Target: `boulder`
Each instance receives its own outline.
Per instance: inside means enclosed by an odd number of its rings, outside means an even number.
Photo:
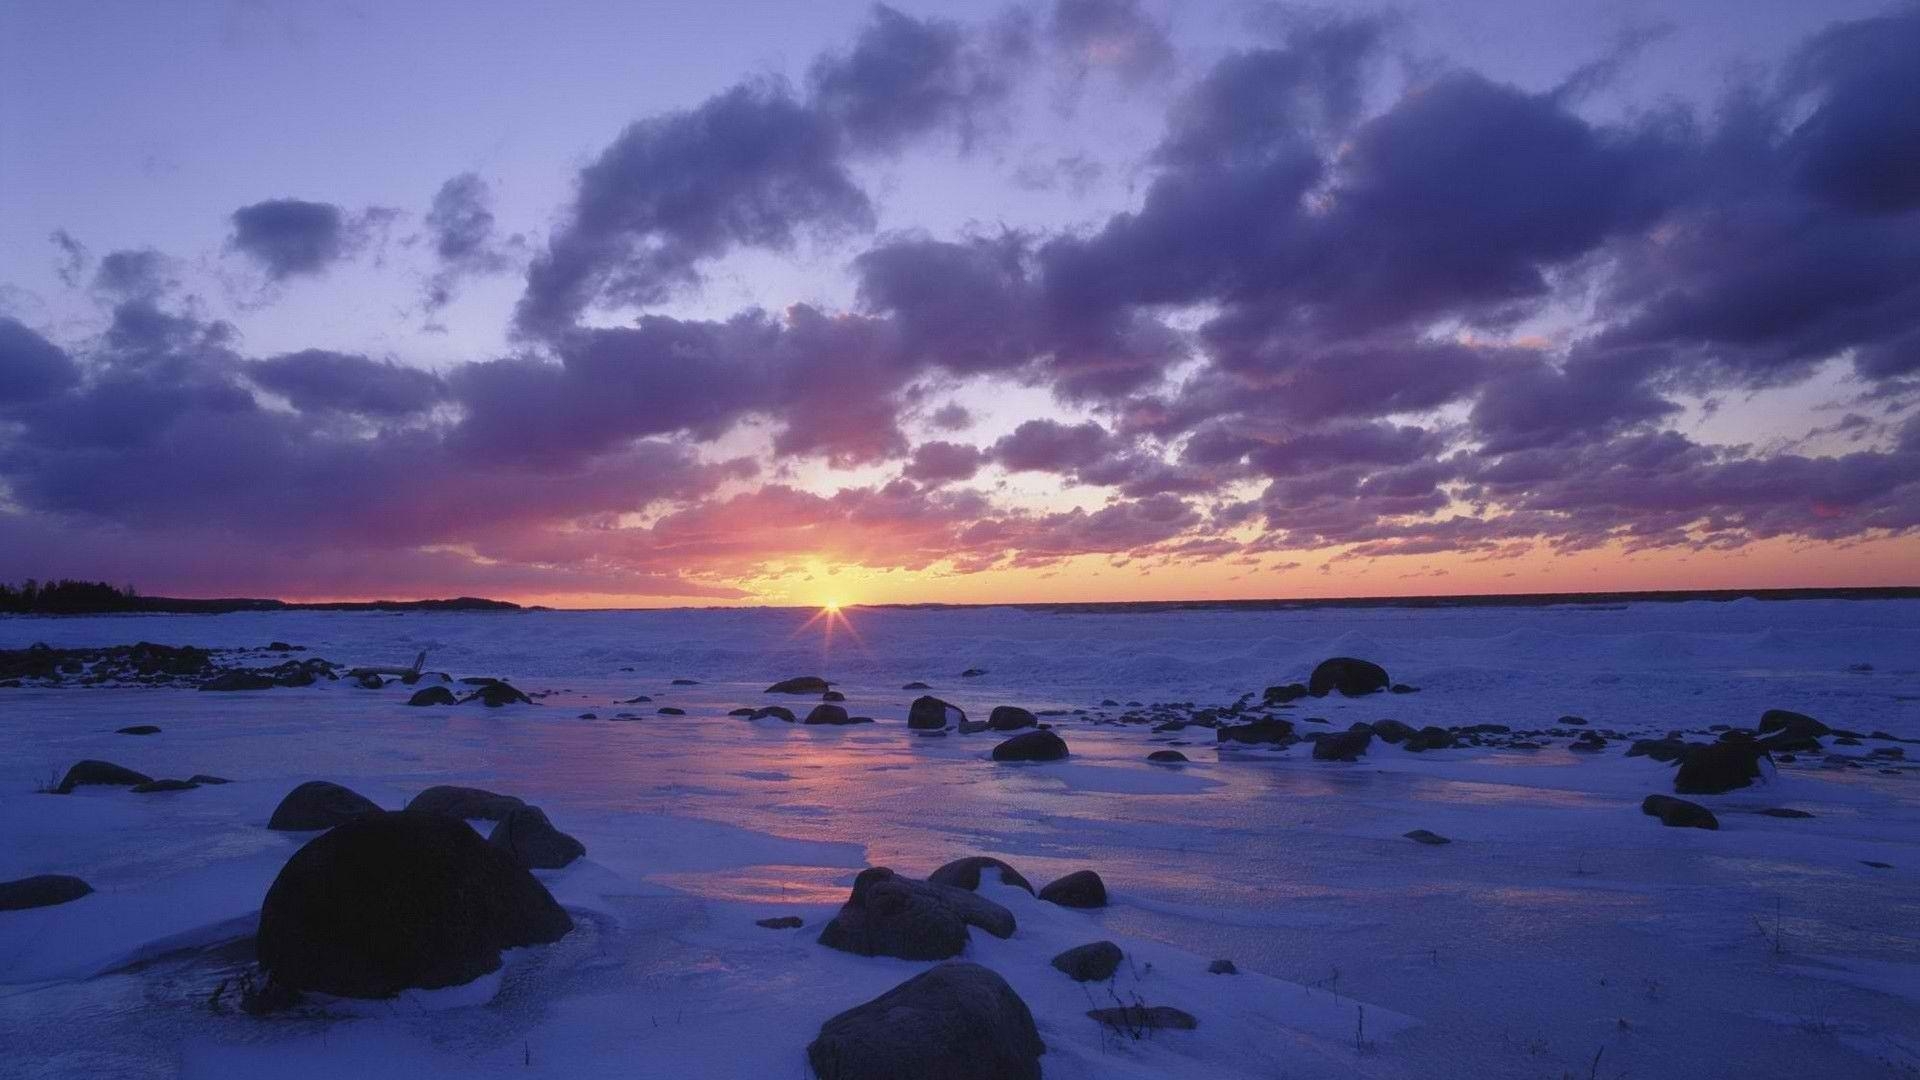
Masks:
[[[1113,942],[1104,940],[1081,945],[1062,952],[1052,958],[1051,965],[1077,982],[1104,981],[1112,977],[1124,957],[1122,950]]]
[[[774,705],[755,709],[750,714],[749,719],[756,720],[768,718],[778,719],[787,723],[795,723],[799,720],[791,710],[783,706]]]
[[[1800,819],[1811,818],[1816,816],[1809,812],[1791,808],[1775,807],[1761,810],[1757,812],[1768,817],[1787,819]]]
[[[986,669],[972,668],[968,668],[960,673],[959,677],[966,678],[975,678],[983,676],[988,673]]]
[[[230,780],[216,776],[205,774],[195,774],[188,778],[190,782],[200,786],[213,785],[222,785],[230,783]]]
[[[1293,725],[1286,720],[1268,719],[1240,725],[1227,725],[1215,729],[1216,743],[1236,742],[1247,744],[1257,744],[1288,745],[1295,741]]]
[[[966,712],[938,698],[928,695],[915,699],[910,706],[908,718],[908,728],[923,730],[942,730],[966,721]]]
[[[658,715],[673,716],[681,716],[686,715],[685,710],[681,708],[673,706],[662,706],[656,710]]]
[[[1322,734],[1314,743],[1312,757],[1316,760],[1355,762],[1359,756],[1365,753],[1372,739],[1372,730],[1362,730]]]
[[[469,702],[477,700],[489,708],[496,708],[511,704],[532,704],[526,693],[504,682],[492,681],[481,686],[465,700]]]
[[[1430,750],[1448,749],[1456,746],[1456,738],[1453,732],[1434,726],[1427,726],[1408,736],[1403,743],[1403,748],[1412,752],[1422,752]]]
[[[844,725],[850,722],[847,710],[841,705],[823,702],[812,709],[804,720],[805,725]]]
[[[1698,804],[1664,795],[1653,794],[1647,796],[1642,803],[1642,814],[1658,817],[1663,825],[1669,827],[1688,827],[1715,830],[1719,829],[1717,819],[1709,810]]]
[[[1390,744],[1399,744],[1416,734],[1415,729],[1400,721],[1392,719],[1382,719],[1370,722],[1370,726],[1376,736]]]
[[[845,694],[836,690],[827,690],[821,696],[823,702],[843,702],[847,700]]]
[[[1403,837],[1428,846],[1443,846],[1451,843],[1450,839],[1425,829],[1418,829],[1405,833]]]
[[[884,866],[865,869],[856,879],[849,899],[822,931],[818,942],[832,948],[864,956],[888,956],[911,960],[943,959],[960,954],[968,939],[968,926],[976,926],[998,937],[1010,937],[1016,927],[1014,917],[1006,908],[965,889],[903,878]]]
[[[162,729],[154,725],[146,724],[144,725],[134,725],[115,730],[117,734],[140,736],[160,734]]]
[[[361,674],[355,679],[358,686],[365,689],[376,690],[382,689],[386,684],[384,679],[377,673],[366,672]]]
[[[262,903],[256,945],[259,963],[277,987],[357,998],[384,998],[409,988],[435,988],[463,984],[499,968],[503,949],[555,942],[573,929],[572,920],[545,888],[504,850],[488,844],[460,819],[431,812],[372,813],[343,824],[304,846],[280,871]]]
[[[997,731],[1008,731],[1037,726],[1038,720],[1032,712],[1018,706],[1002,705],[994,708],[987,721],[987,729]]]
[[[1717,743],[1690,747],[1681,759],[1674,780],[1674,791],[1679,794],[1717,794],[1747,786],[1761,775],[1758,762],[1765,752],[1754,746],[1737,743]]]
[[[977,890],[983,870],[997,870],[999,879],[1004,884],[1016,886],[1034,894],[1034,888],[1021,874],[1004,861],[989,856],[971,856],[952,861],[935,870],[927,879],[931,883],[969,890]]]
[[[1598,752],[1604,750],[1607,744],[1607,739],[1594,731],[1581,731],[1569,745],[1570,750],[1580,752]]]
[[[1685,755],[1690,748],[1690,744],[1678,739],[1667,737],[1660,739],[1643,739],[1635,740],[1626,752],[1627,757],[1645,756],[1662,763],[1669,763],[1678,760]]]
[[[1059,735],[1050,730],[1035,730],[1016,735],[995,746],[992,752],[993,760],[1001,762],[1040,762],[1060,760],[1068,756],[1068,746]]]
[[[317,780],[301,784],[288,794],[274,810],[267,828],[283,831],[310,831],[330,829],[369,814],[380,812],[380,808],[370,800],[343,786],[330,782]]]
[[[1000,975],[982,966],[951,961],[921,973],[872,1000],[829,1018],[808,1048],[808,1060],[818,1080],[1040,1080],[1040,1057],[1045,1051],[1030,1010]]]
[[[573,837],[557,829],[539,807],[522,805],[514,808],[501,817],[488,838],[489,843],[508,852],[519,866],[529,869],[560,869],[586,854],[585,846]]]
[[[175,779],[156,779],[132,787],[129,792],[138,794],[183,791],[195,789],[200,785],[192,781]]]
[[[482,789],[452,785],[439,785],[423,790],[406,805],[408,810],[443,814],[462,819],[481,819],[501,822],[510,814],[526,805],[520,798]]]
[[[89,759],[75,763],[67,772],[53,792],[59,794],[69,794],[78,786],[96,785],[103,786],[131,786],[149,782],[153,779],[145,774],[108,762]]]
[[[1146,1029],[1194,1030],[1199,1022],[1192,1015],[1181,1010],[1166,1006],[1127,1005],[1089,1010],[1087,1016],[1119,1032],[1136,1032]]]
[[[796,694],[820,694],[830,690],[830,684],[822,678],[815,676],[802,676],[790,678],[777,682],[766,689],[765,693]]]
[[[457,700],[451,690],[444,686],[436,685],[419,690],[410,697],[406,704],[415,707],[442,706],[451,706],[456,704]]]
[[[1834,733],[1828,726],[1814,718],[1794,711],[1779,709],[1771,709],[1764,712],[1759,722],[1757,731],[1763,735],[1778,731],[1805,736],[1824,736]]]
[[[931,685],[920,681],[914,681],[903,685],[902,689],[910,691],[926,690],[931,689]]]
[[[1208,969],[1209,974],[1226,975],[1235,975],[1239,974],[1237,967],[1231,959],[1216,959],[1209,964]]]
[[[1168,749],[1152,751],[1146,756],[1149,762],[1168,764],[1186,763],[1190,760],[1181,751]]]
[[[268,690],[274,688],[275,680],[270,676],[248,671],[229,671],[220,674],[201,684],[198,689],[202,691],[247,691]]]
[[[67,875],[39,875],[0,883],[0,911],[10,911],[58,905],[76,900],[93,892],[93,888],[80,878]]]
[[[789,929],[800,928],[803,924],[803,920],[797,916],[782,916],[759,919],[754,922],[758,926],[770,929]]]
[[[1292,683],[1266,687],[1263,694],[1263,700],[1270,704],[1286,704],[1308,696],[1310,692],[1307,686],[1301,683]]]
[[[1361,696],[1387,689],[1391,681],[1386,671],[1378,665],[1368,661],[1347,657],[1335,657],[1324,661],[1315,668],[1307,683],[1309,692],[1319,694],[1336,691],[1345,696]]]
[[[1107,895],[1103,881],[1095,871],[1087,869],[1073,872],[1048,884],[1038,894],[1040,899],[1062,906],[1077,908],[1097,908],[1107,906]]]

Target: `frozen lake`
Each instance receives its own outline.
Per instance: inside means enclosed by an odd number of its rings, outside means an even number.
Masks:
[[[153,642],[256,649],[278,639],[344,664],[406,664],[425,649],[428,669],[505,678],[537,697],[535,706],[406,708],[410,688],[332,684],[231,695],[148,688],[0,689],[0,880],[57,872],[85,877],[99,892],[63,906],[0,915],[0,1074],[30,1076],[807,1076],[804,1049],[825,1017],[877,995],[927,965],[843,955],[813,941],[867,864],[919,876],[960,855],[997,854],[1038,884],[1081,867],[1099,870],[1114,902],[1093,913],[1057,908],[994,886],[1021,926],[1007,942],[976,934],[966,956],[1003,973],[1034,1010],[1048,1077],[1916,1076],[1920,1061],[1920,768],[1884,757],[1849,768],[1808,753],[1754,787],[1696,799],[1720,816],[1720,830],[1665,829],[1638,809],[1643,795],[1671,791],[1671,766],[1606,751],[1458,749],[1415,754],[1378,742],[1356,764],[1312,761],[1306,743],[1281,751],[1219,751],[1205,727],[1161,734],[1115,721],[1132,702],[1224,705],[1342,654],[1373,659],[1420,693],[1300,701],[1289,719],[1548,728],[1564,713],[1634,736],[1754,724],[1768,707],[1807,712],[1834,728],[1920,739],[1920,601],[1736,601],[1577,607],[1066,613],[1009,609],[850,609],[845,626],[793,611],[253,614],[0,620],[0,648]],[[250,958],[251,921],[274,874],[307,837],[262,827],[281,796],[307,779],[332,779],[396,809],[430,784],[464,783],[522,796],[587,845],[587,859],[541,876],[580,924],[561,944],[521,954],[467,1006],[402,998],[344,1015],[253,1018],[207,1007],[213,988]],[[903,724],[913,679],[980,719],[1000,703],[1050,711],[1073,756],[1040,766],[993,764],[994,733],[921,739]],[[1095,993],[1047,967],[1060,949],[1105,937],[1131,954],[1113,991],[1195,1013],[1199,1030],[1117,1040],[1083,1015]],[[809,673],[829,678],[874,725],[827,729],[727,717],[739,705],[811,703],[762,693],[773,680]],[[214,773],[234,783],[152,796],[99,787],[59,799],[35,791],[80,758],[108,759],[158,777]],[[1854,758],[1913,744],[1870,738],[1829,751]],[[807,922],[801,931],[761,930],[753,920],[791,913]],[[1144,760],[1169,744],[1193,760],[1174,770]],[[1444,848],[1402,839],[1419,827],[1451,837]],[[1232,958],[1242,975],[1207,975],[1213,958]],[[113,733],[134,722],[164,729],[143,739]],[[1760,816],[1770,806],[1811,811],[1805,820]]]

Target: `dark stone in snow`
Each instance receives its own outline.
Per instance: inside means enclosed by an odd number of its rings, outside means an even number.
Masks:
[[[231,782],[227,779],[206,774],[195,774],[188,779],[192,783],[203,786],[212,785],[223,785]]]
[[[1776,818],[1789,819],[1799,819],[1815,817],[1812,813],[1797,809],[1776,807],[1763,809],[1757,812],[1763,815]]]
[[[1571,715],[1563,715],[1555,722],[1559,725],[1564,726],[1583,726],[1587,725],[1588,721],[1582,717]]]
[[[450,706],[456,704],[456,696],[445,686],[431,686],[415,692],[408,700],[406,705],[416,707],[439,706]]]
[[[982,676],[988,673],[985,669],[970,668],[960,673],[960,677],[965,678],[974,678]]]
[[[815,676],[802,676],[783,680],[768,687],[765,693],[800,694],[818,694],[828,691],[831,685],[822,678]]]
[[[1073,872],[1050,883],[1039,892],[1039,899],[1063,906],[1077,908],[1095,908],[1107,906],[1107,895],[1103,881],[1095,871],[1088,869]]]
[[[1688,827],[1712,830],[1718,830],[1717,818],[1708,810],[1698,804],[1664,795],[1654,794],[1646,797],[1641,805],[1643,814],[1659,818],[1662,824],[1669,827]]]
[[[1322,734],[1314,743],[1312,757],[1317,760],[1356,762],[1359,756],[1365,753],[1372,738],[1372,730],[1355,730],[1346,732]]]
[[[199,785],[192,781],[173,779],[156,779],[134,786],[129,790],[133,793],[158,793],[191,790],[196,789]]]
[[[1445,729],[1429,725],[1406,737],[1403,744],[1405,750],[1419,752],[1452,748],[1457,744],[1453,733]]]
[[[1757,761],[1765,752],[1753,746],[1734,743],[1717,743],[1690,747],[1682,757],[1674,779],[1674,791],[1679,794],[1717,794],[1751,785],[1751,781],[1761,775]]]
[[[273,641],[266,647],[268,651],[281,652],[293,651],[296,647],[288,643],[277,641]]]
[[[58,786],[53,791],[58,794],[70,794],[75,787],[89,785],[112,786],[130,786],[146,783],[153,779],[145,774],[108,762],[89,759],[78,762],[69,769]]]
[[[478,700],[487,707],[499,707],[511,704],[532,704],[526,694],[505,682],[488,682],[465,700],[470,701]]]
[[[1113,976],[1124,956],[1121,949],[1114,943],[1103,940],[1082,945],[1064,951],[1052,958],[1051,965],[1077,982],[1103,981]]]
[[[915,681],[907,684],[903,685],[902,690],[924,690],[931,689],[930,685],[924,682]]]
[[[66,875],[39,875],[0,883],[0,911],[10,911],[58,905],[76,900],[93,892],[93,888],[80,878]]]
[[[263,901],[256,944],[259,962],[275,984],[291,989],[360,998],[387,998],[407,988],[435,988],[463,984],[497,969],[503,949],[555,942],[573,929],[572,919],[533,876],[503,850],[487,843],[460,819],[438,814],[409,811],[371,814],[349,822],[306,844],[282,869]]]
[[[375,673],[365,673],[358,678],[357,683],[361,688],[376,690],[382,689],[386,684],[381,676]]]
[[[1832,734],[1831,729],[1823,723],[1807,715],[1788,710],[1772,709],[1763,713],[1758,726],[1758,732],[1763,735],[1777,731],[1806,736],[1822,736]]]
[[[823,702],[837,703],[846,701],[846,695],[840,691],[828,690],[823,693],[821,697]]]
[[[1165,1006],[1129,1005],[1088,1010],[1087,1016],[1122,1033],[1144,1029],[1194,1030],[1199,1022],[1192,1015],[1181,1010]]]
[[[330,782],[317,780],[301,784],[288,794],[274,811],[268,825],[270,829],[285,831],[313,831],[333,828],[366,815],[380,812],[380,808],[371,801],[343,786]]]
[[[1592,731],[1582,731],[1569,745],[1570,750],[1582,752],[1597,752],[1603,750],[1607,744],[1607,740],[1596,732]]]
[[[229,671],[216,676],[200,685],[198,689],[202,691],[251,691],[272,689],[276,683],[272,677],[247,671]]]
[[[1224,726],[1215,729],[1216,741],[1220,743],[1235,742],[1250,744],[1265,744],[1286,745],[1295,741],[1292,723],[1283,720],[1269,719],[1241,725]]]
[[[1310,691],[1305,684],[1297,683],[1268,686],[1263,693],[1263,700],[1271,704],[1285,704],[1308,696]]]
[[[1184,763],[1189,760],[1184,754],[1176,750],[1158,750],[1150,753],[1147,757],[1148,761],[1158,763]]]
[[[699,685],[698,680],[686,678],[677,678],[672,680],[670,684],[676,686],[688,686]]]
[[[1691,745],[1680,740],[1671,738],[1635,740],[1626,752],[1626,757],[1646,756],[1658,762],[1667,763],[1679,760],[1689,749]]]
[[[803,920],[797,916],[781,916],[756,920],[756,925],[762,927],[770,929],[789,929],[800,928],[803,924]]]
[[[837,704],[823,703],[813,708],[803,723],[811,725],[844,725],[860,722],[870,722],[870,718],[852,718],[845,708]]]
[[[756,714],[757,710],[753,707],[741,707],[729,711],[728,715],[734,717],[751,718]]]
[[[828,1019],[808,1049],[808,1061],[819,1080],[1040,1080],[1040,1057],[1046,1051],[1027,1006],[999,974],[973,963],[951,962],[929,969],[874,999]]]
[[[117,729],[116,734],[139,736],[160,734],[162,729],[154,725],[135,725]]]
[[[669,706],[662,706],[657,711],[658,715],[677,716],[685,715],[685,710],[677,707]]]
[[[1383,668],[1369,661],[1347,657],[1335,657],[1322,662],[1312,672],[1307,685],[1310,693],[1338,692],[1345,696],[1361,696],[1386,689],[1391,681]]]
[[[557,829],[539,807],[523,805],[513,809],[500,819],[488,838],[489,843],[508,852],[519,866],[530,869],[560,869],[586,854],[585,846],[573,837]]]
[[[987,729],[997,731],[1007,731],[1037,726],[1038,718],[1028,710],[1017,706],[1003,705],[993,708],[987,722]]]
[[[849,899],[823,930],[818,940],[822,945],[863,956],[888,956],[911,960],[942,959],[960,954],[968,939],[968,925],[977,926],[998,937],[1009,937],[1015,929],[1015,919],[1006,908],[964,889],[903,878],[884,866],[865,869],[856,879]]]
[[[1039,762],[1054,761],[1067,757],[1069,753],[1067,745],[1059,735],[1050,730],[1037,730],[1018,734],[996,745],[992,752],[993,760],[1001,762]]]
[[[939,698],[928,695],[917,698],[911,703],[908,718],[908,728],[923,730],[939,730],[965,721],[966,715],[963,711]]]
[[[1210,963],[1208,970],[1210,974],[1235,975],[1239,973],[1236,965],[1229,959],[1216,959]]]
[[[1389,686],[1389,691],[1394,694],[1409,694],[1418,692],[1418,688],[1404,683],[1396,683]]]
[[[783,706],[774,705],[760,708],[752,711],[749,718],[753,720],[757,720],[771,717],[789,723],[797,723],[797,718],[791,710]]]
[[[983,870],[997,870],[1001,883],[1019,887],[1031,893],[1035,892],[1032,885],[1012,867],[1000,859],[986,856],[971,856],[952,861],[935,870],[927,879],[931,883],[970,890],[977,890]]]
[[[1374,720],[1369,725],[1377,737],[1390,744],[1400,744],[1415,734],[1415,729],[1400,721],[1391,719]]]
[[[1425,829],[1417,829],[1402,835],[1406,838],[1427,846],[1441,846],[1451,843],[1450,839]]]
[[[463,819],[503,820],[510,814],[526,805],[520,798],[476,788],[451,785],[439,785],[423,790],[406,805],[408,810],[443,814]]]

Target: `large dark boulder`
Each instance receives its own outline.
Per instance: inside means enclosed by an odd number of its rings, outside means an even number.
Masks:
[[[202,691],[246,691],[269,690],[275,686],[275,679],[271,676],[243,670],[236,670],[222,673],[201,684],[198,689]]]
[[[457,699],[450,689],[444,686],[430,686],[415,692],[405,704],[414,707],[451,706],[457,704]]]
[[[1108,941],[1097,941],[1069,949],[1052,958],[1051,965],[1077,982],[1102,981],[1112,977],[1123,958],[1123,952],[1115,943]]]
[[[1311,690],[1303,683],[1290,683],[1265,687],[1262,700],[1270,704],[1286,704],[1308,696]]]
[[[856,879],[849,899],[819,935],[820,944],[864,956],[888,956],[912,960],[942,959],[960,954],[968,939],[968,926],[976,926],[998,937],[1009,937],[1015,929],[1015,918],[1006,908],[965,889],[905,878],[882,866],[865,869]]]
[[[1672,736],[1659,739],[1639,739],[1634,741],[1624,755],[1630,757],[1644,756],[1663,763],[1669,763],[1680,760],[1694,746]]]
[[[518,865],[530,869],[558,869],[585,855],[586,849],[580,841],[556,828],[539,807],[523,805],[513,809],[500,819],[488,838],[489,843],[508,852]]]
[[[116,734],[143,736],[159,734],[162,729],[157,726],[149,724],[127,726],[116,730]]]
[[[176,779],[155,779],[142,784],[136,785],[129,789],[131,793],[140,794],[174,792],[198,789],[199,784],[193,781]]]
[[[572,919],[533,876],[501,848],[488,844],[460,819],[439,814],[407,811],[366,815],[338,827],[307,844],[289,860],[265,895],[256,940],[257,958],[273,984],[283,988],[359,998],[386,998],[409,988],[434,988],[463,984],[499,968],[503,949],[554,942],[572,930]]]
[[[1107,895],[1103,881],[1095,871],[1087,869],[1073,872],[1050,883],[1039,892],[1039,899],[1067,907],[1082,908],[1095,908],[1107,906]]]
[[[794,723],[798,722],[796,715],[789,709],[784,706],[767,706],[752,710],[748,718],[754,720],[769,718],[777,719],[787,723]]]
[[[1288,745],[1296,741],[1293,725],[1286,720],[1268,719],[1240,725],[1229,725],[1215,728],[1216,743],[1237,742],[1247,744],[1257,744]]]
[[[464,819],[502,820],[514,811],[525,806],[524,801],[514,796],[500,794],[482,789],[452,785],[439,785],[423,790],[406,805],[408,810],[438,813]]]
[[[984,967],[966,962],[950,962],[928,969],[872,1000],[829,1018],[808,1048],[808,1062],[820,1080],[1040,1080],[1040,1057],[1045,1051],[1030,1010],[1000,975]]]
[[[80,878],[66,875],[40,875],[0,883],[0,911],[20,910],[64,904],[88,895],[95,890]]]
[[[908,723],[909,729],[932,730],[943,730],[950,726],[956,726],[966,721],[966,715],[964,711],[936,697],[925,695],[914,700],[910,705]]]
[[[1452,748],[1456,743],[1456,737],[1452,731],[1435,726],[1427,726],[1406,737],[1402,745],[1405,750],[1419,752]]]
[[[827,692],[830,688],[830,684],[822,678],[815,676],[803,676],[783,680],[768,687],[765,693],[797,694],[819,694]]]
[[[1682,757],[1674,779],[1674,791],[1679,794],[1717,794],[1748,786],[1761,775],[1758,762],[1766,752],[1753,745],[1737,743],[1717,743],[1690,747]]]
[[[149,782],[153,779],[145,774],[105,761],[87,759],[72,765],[52,793],[69,794],[78,786],[96,785],[105,786],[132,786]]]
[[[478,701],[491,709],[511,704],[531,704],[531,700],[520,690],[504,682],[492,681],[481,686],[464,701]]]
[[[1310,693],[1323,694],[1336,691],[1346,696],[1362,696],[1386,689],[1392,683],[1385,669],[1369,661],[1347,657],[1335,657],[1322,662],[1314,669],[1307,684]]]
[[[1403,722],[1392,719],[1373,720],[1369,725],[1377,737],[1388,744],[1400,744],[1416,734],[1416,730]]]
[[[379,812],[380,808],[370,800],[339,784],[317,780],[301,784],[288,794],[275,809],[267,827],[271,829],[285,831],[311,831],[327,829],[352,821],[366,814]]]
[[[931,883],[970,890],[977,890],[983,871],[996,870],[1001,883],[1019,887],[1033,894],[1035,889],[1021,874],[1004,861],[989,856],[971,856],[952,861],[935,870],[927,879]]]
[[[987,729],[997,731],[1008,731],[1037,726],[1038,722],[1037,717],[1028,710],[1017,706],[1004,705],[993,708],[987,723]]]
[[[993,760],[1003,762],[1040,762],[1060,760],[1068,756],[1068,746],[1059,735],[1050,730],[1037,730],[1018,734],[996,745],[992,752]]]
[[[1832,731],[1828,726],[1814,718],[1794,711],[1779,709],[1770,709],[1763,713],[1758,726],[1758,732],[1763,735],[1779,731],[1796,735],[1813,737],[1831,735]]]
[[[1185,763],[1190,760],[1179,750],[1163,749],[1150,752],[1147,756],[1147,761],[1162,764],[1176,764]]]
[[[1658,817],[1665,827],[1690,827],[1711,830],[1718,830],[1717,818],[1706,808],[1698,804],[1664,795],[1654,794],[1646,796],[1642,804],[1643,814]]]
[[[803,722],[809,725],[844,725],[852,722],[846,709],[838,704],[823,702],[812,709]]]
[[[1344,732],[1322,734],[1314,743],[1312,757],[1316,760],[1355,762],[1367,749],[1374,734],[1369,728]]]

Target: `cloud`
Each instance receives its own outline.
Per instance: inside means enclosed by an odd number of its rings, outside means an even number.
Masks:
[[[0,418],[9,406],[39,400],[67,389],[79,381],[80,371],[66,352],[17,320],[0,315],[0,369],[7,374],[0,381]]]
[[[122,250],[111,252],[102,258],[94,275],[93,289],[110,297],[122,300],[154,298],[178,286],[178,281],[172,277],[172,261],[156,249],[148,248],[136,250]]]
[[[281,197],[242,207],[231,215],[233,230],[228,242],[229,249],[251,258],[266,274],[270,281],[279,282],[302,275],[319,275],[349,254],[350,244],[347,215],[335,205]]]
[[[56,274],[68,288],[78,288],[90,259],[86,247],[62,227],[53,231],[49,236],[49,240],[59,251],[60,255],[55,267]]]
[[[1049,19],[1048,34],[1053,44],[1080,75],[1100,69],[1113,72],[1123,83],[1138,84],[1169,75],[1174,65],[1174,50],[1165,28],[1142,11],[1138,0],[1056,0]]]
[[[976,447],[944,441],[930,441],[917,446],[902,473],[905,478],[927,484],[940,484],[971,479],[986,461],[986,455]]]
[[[263,389],[282,396],[297,409],[305,413],[346,412],[371,417],[398,417],[425,411],[448,396],[444,381],[429,372],[388,361],[376,361],[363,356],[316,350],[305,350],[253,362],[242,369],[249,380]]]
[[[477,173],[467,172],[450,178],[437,191],[424,221],[439,267],[428,283],[427,308],[434,311],[450,302],[456,286],[467,277],[502,272],[510,263],[499,245],[489,186]]]

